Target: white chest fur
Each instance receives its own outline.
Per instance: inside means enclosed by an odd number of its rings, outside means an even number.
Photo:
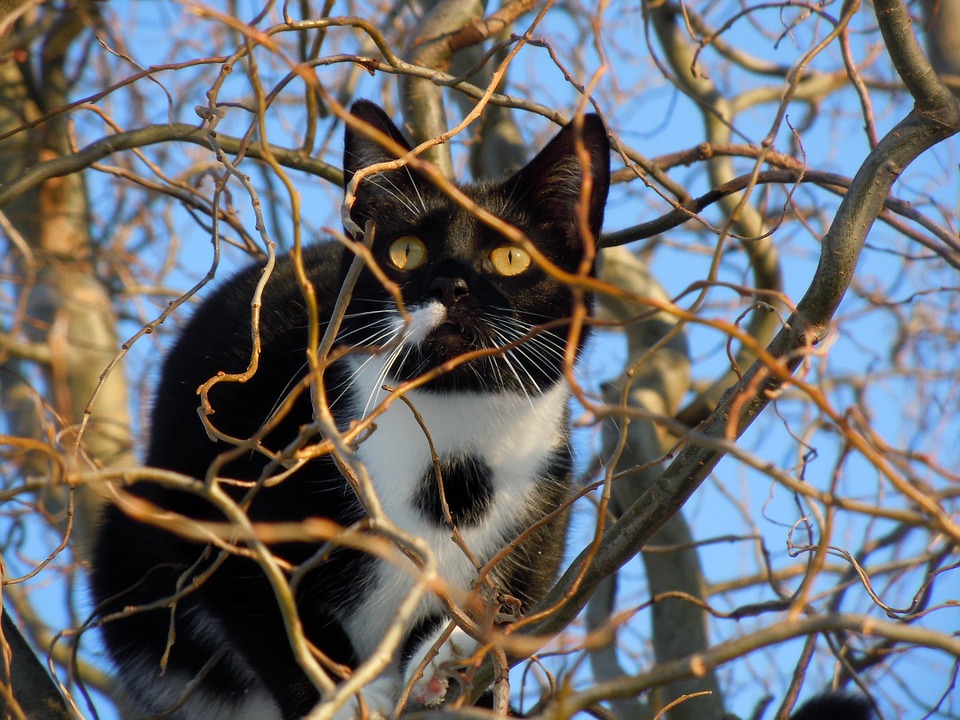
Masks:
[[[461,535],[475,557],[485,561],[512,539],[517,523],[537,500],[535,483],[554,453],[566,441],[563,427],[568,391],[563,381],[542,395],[530,397],[514,394],[410,392],[407,397],[420,415],[440,458],[470,455],[483,461],[491,470],[492,500],[481,522],[460,529]],[[436,555],[440,577],[452,588],[469,590],[477,574],[474,565],[452,539],[450,530],[424,517],[414,502],[421,478],[434,466],[427,437],[406,404],[397,400],[377,420],[376,430],[358,447],[358,456],[366,467],[387,517],[400,528],[426,540]],[[380,641],[412,583],[413,564],[406,571],[385,563],[379,563],[375,579],[371,578],[357,613],[346,624],[360,657],[367,657]],[[381,370],[370,362],[365,368],[358,367],[353,390],[360,399],[376,394]],[[421,604],[421,616],[438,608],[440,603],[433,597]]]

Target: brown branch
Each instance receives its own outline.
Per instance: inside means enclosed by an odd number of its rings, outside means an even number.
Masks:
[[[210,148],[204,128],[181,123],[153,125],[109,136],[95,142],[76,152],[34,164],[25,171],[0,187],[0,207],[7,205],[47,180],[75,173],[114,153],[155,144],[175,141],[186,142]],[[324,162],[304,156],[297,150],[270,148],[270,152],[282,165],[321,177],[335,183],[342,183],[342,171]],[[246,155],[261,160],[265,158],[264,150],[256,140],[245,144],[239,139],[218,134],[217,139],[219,145],[226,153],[235,154],[243,149]]]
[[[503,32],[524,14],[531,11],[538,4],[533,0],[512,0],[502,3],[499,8],[489,15],[467,24],[449,38],[448,42],[451,50],[458,51],[478,44]]]
[[[449,40],[465,26],[474,24],[482,18],[483,6],[479,0],[464,2],[457,0],[435,0],[425,5],[430,10],[418,28],[418,33],[412,38],[408,48],[414,64],[439,70],[447,70],[457,49]],[[415,145],[442,135],[447,129],[442,90],[438,85],[426,80],[404,75],[401,79],[400,88],[406,126]],[[425,159],[435,164],[446,177],[453,177],[453,168],[449,147],[445,144],[431,146],[423,155]]]
[[[2,614],[2,632],[0,636],[0,651],[6,660],[0,663],[0,715],[7,717],[8,712],[14,716],[34,720],[68,720],[72,717],[59,691],[44,667],[39,661],[4,608]]]
[[[562,707],[564,714],[545,713],[544,717],[569,717],[578,710],[612,698],[636,695],[675,680],[693,677],[757,650],[797,638],[828,632],[847,631],[871,637],[881,637],[916,646],[933,648],[954,656],[960,656],[960,640],[945,633],[894,622],[877,620],[868,616],[840,613],[784,620],[754,633],[719,644],[701,653],[667,663],[660,664],[646,672],[616,681],[597,684],[563,700]]]
[[[834,173],[797,168],[793,169],[771,170],[741,175],[698,197],[681,204],[661,217],[622,230],[602,234],[601,247],[615,247],[659,235],[696,218],[697,214],[723,198],[752,185],[810,183],[826,188],[843,196],[852,184],[853,179]],[[921,234],[910,232],[909,228],[900,226],[896,229],[909,233],[910,237],[939,255],[952,266],[960,268],[960,242],[946,229],[938,225],[914,208],[908,202],[889,196],[882,201],[884,209],[913,221],[933,233],[942,244],[937,244]],[[895,221],[884,213],[879,218],[889,224]]]

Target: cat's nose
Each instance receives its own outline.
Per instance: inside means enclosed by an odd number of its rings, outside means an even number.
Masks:
[[[445,277],[441,276],[434,279],[431,284],[430,289],[441,302],[448,307],[451,307],[459,302],[469,294],[469,287],[466,281],[462,278]]]

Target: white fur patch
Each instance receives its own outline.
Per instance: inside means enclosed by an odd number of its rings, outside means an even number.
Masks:
[[[563,426],[569,391],[562,381],[541,396],[516,393],[451,392],[433,393],[415,390],[405,395],[422,418],[439,456],[472,455],[482,460],[491,469],[492,499],[482,522],[459,529],[467,545],[476,556],[487,559],[511,540],[516,524],[537,501],[535,481],[556,450],[566,441]],[[357,454],[366,467],[387,517],[400,528],[427,541],[436,554],[440,577],[452,588],[467,591],[477,575],[473,564],[451,538],[450,531],[423,517],[415,504],[418,483],[433,466],[428,440],[406,403],[396,400],[376,421],[376,429],[358,448]],[[368,657],[380,642],[412,584],[413,565],[407,561],[407,572],[381,562],[362,596],[362,604],[346,627],[360,657]],[[352,392],[371,409],[387,394],[381,390],[384,360],[376,358],[370,363],[359,357],[353,361],[356,372]],[[435,302],[410,312],[413,319],[403,342],[418,342],[444,319]],[[415,620],[441,608],[436,597],[425,600]]]
[[[332,716],[332,720],[353,720],[365,717],[371,720],[386,720],[391,717],[401,691],[400,682],[388,674],[378,678],[364,687],[361,693],[363,709],[367,715],[362,715],[360,702],[354,695]],[[303,720],[314,720],[325,716],[323,703],[314,708]]]
[[[447,310],[442,303],[434,301],[423,306],[409,311],[410,321],[402,341],[407,344],[418,344],[423,341],[430,332],[444,322],[447,316]],[[401,329],[404,323],[403,318],[397,318]]]

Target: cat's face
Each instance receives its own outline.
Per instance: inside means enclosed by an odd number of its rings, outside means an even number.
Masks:
[[[564,322],[547,330],[536,330],[539,325],[571,317],[575,301],[568,286],[550,277],[527,253],[457,204],[425,178],[407,169],[369,176],[360,183],[350,217],[362,228],[368,219],[375,223],[374,255],[380,268],[399,287],[411,321],[405,325],[381,282],[368,270],[359,280],[342,337],[347,343],[386,346],[381,356],[385,381],[407,381],[473,351],[511,347],[498,353],[459,364],[430,382],[428,390],[512,391],[531,394],[544,392],[560,378],[569,328]],[[563,129],[527,166],[501,182],[460,186],[463,192],[484,209],[522,230],[549,260],[567,272],[575,272],[584,254],[584,240],[577,228],[576,211],[583,176],[572,128]],[[594,116],[586,117],[581,138],[589,158],[593,188],[589,201],[589,223],[592,238],[599,234],[609,181],[609,144],[601,122]],[[347,183],[360,168],[394,158],[375,142],[347,128],[345,146],[345,173]],[[361,101],[353,106],[352,113],[409,149],[400,132],[377,106]]]

